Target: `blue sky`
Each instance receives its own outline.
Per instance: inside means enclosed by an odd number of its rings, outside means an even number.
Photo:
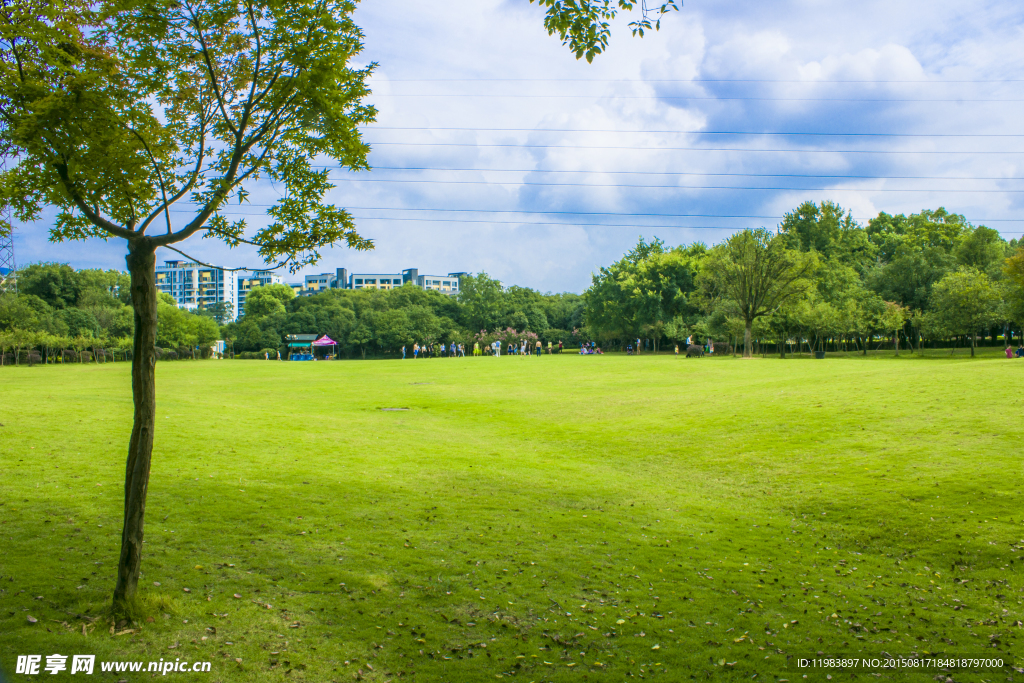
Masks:
[[[643,234],[673,244],[722,241],[733,229],[777,225],[782,214],[805,200],[836,200],[863,222],[880,212],[911,212],[942,206],[1017,238],[1023,230],[1024,128],[1018,122],[1024,95],[1024,4],[1017,2],[778,0],[772,3],[692,0],[642,40],[630,37],[624,21],[615,27],[610,50],[590,64],[576,59],[542,28],[542,10],[521,0],[454,0],[440,4],[375,0],[361,4],[356,18],[367,34],[363,60],[379,62],[370,99],[380,110],[378,122],[366,129],[374,171],[352,174],[338,168],[332,200],[355,214],[361,232],[378,245],[369,254],[334,248],[305,273],[343,268],[380,273],[418,266],[420,272],[485,271],[505,282],[550,291],[583,291],[593,271],[619,257]],[[123,267],[124,242],[54,245],[46,242],[47,224],[42,221],[16,230],[17,261],[58,260],[80,267]],[[258,264],[252,253],[195,238],[182,249],[200,258],[229,266]],[[264,208],[278,196],[274,187],[256,187],[244,212],[259,226]]]

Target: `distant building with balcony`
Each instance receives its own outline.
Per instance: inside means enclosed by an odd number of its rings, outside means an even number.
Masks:
[[[457,294],[460,290],[460,278],[469,274],[465,272],[457,272],[446,275],[434,275],[420,274],[417,268],[403,270],[399,273],[353,273],[348,276],[347,289],[363,289],[367,288],[390,289],[410,283],[424,289],[436,290],[448,294]]]
[[[233,311],[237,311],[236,294],[229,272],[222,269],[209,267],[185,260],[171,260],[155,268],[157,290],[173,297],[180,308],[193,311],[200,308],[207,308],[219,303],[231,303]]]
[[[455,272],[444,275],[420,275],[418,269],[406,269],[400,272],[386,273],[349,273],[346,268],[339,268],[333,273],[323,273],[312,275],[306,275],[303,282],[288,283],[299,296],[311,296],[332,289],[394,289],[410,283],[421,288],[435,290],[452,296],[460,291],[460,278],[470,274],[466,272]]]

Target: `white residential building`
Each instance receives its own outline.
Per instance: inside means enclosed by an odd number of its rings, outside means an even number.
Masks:
[[[166,293],[173,297],[180,308],[191,310],[210,307],[215,304],[226,302],[231,304],[233,311],[237,312],[235,290],[230,274],[222,269],[209,267],[185,260],[173,260],[155,268],[157,290]]]

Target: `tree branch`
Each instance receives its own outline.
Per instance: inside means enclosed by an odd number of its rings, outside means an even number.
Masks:
[[[141,143],[146,151],[149,158],[157,173],[163,199],[163,204],[168,234],[172,232],[166,189],[162,171],[144,138],[134,129],[128,126],[128,129]],[[139,227],[138,233],[143,235],[148,226],[148,222]]]
[[[202,266],[230,272],[241,271],[270,271],[279,269],[285,266],[291,261],[291,256],[272,267],[263,266],[258,268],[252,268],[247,266],[231,268],[227,268],[206,263],[195,258],[175,247],[167,245],[162,245],[166,248],[176,252],[196,263]]]
[[[164,197],[164,206],[153,211],[145,220],[140,228],[143,233],[148,225],[161,211],[168,210],[170,205],[181,199],[187,192],[191,190],[199,176],[205,155],[206,126],[209,120],[204,116],[201,120],[201,124],[199,133],[200,139],[200,146],[195,167],[188,182],[184,184],[179,192],[172,196],[170,200]]]
[[[222,94],[218,85],[217,77],[209,55],[209,49],[207,45],[198,19],[195,15],[190,4],[186,4],[185,6],[196,30],[196,35],[201,47],[201,52],[210,78],[210,82],[217,99],[218,104],[227,126],[235,136],[237,141],[239,137],[239,132],[232,122],[226,110]]]
[[[76,206],[86,217],[93,224],[115,236],[131,240],[140,236],[134,231],[123,228],[105,219],[89,207],[74,188],[69,178],[66,164],[53,164],[62,184]]]

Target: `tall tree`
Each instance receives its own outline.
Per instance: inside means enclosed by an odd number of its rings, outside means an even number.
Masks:
[[[813,253],[803,254],[787,247],[783,240],[761,227],[756,230],[746,230],[736,233],[725,242],[711,249],[707,262],[698,279],[707,301],[713,304],[724,299],[732,300],[736,305],[744,322],[744,358],[752,357],[752,326],[756,319],[773,311],[790,299],[805,292],[811,286],[807,279],[816,267],[817,260]]]
[[[144,515],[154,434],[157,301],[154,266],[156,249],[175,245],[195,235],[255,246],[264,261],[286,263],[294,269],[316,261],[321,248],[341,241],[358,250],[373,246],[356,232],[351,215],[323,200],[331,186],[326,170],[314,171],[313,158],[329,157],[352,169],[366,169],[366,151],[356,126],[374,120],[374,109],[361,103],[372,68],[356,69],[348,66],[361,50],[362,34],[351,18],[355,4],[346,0],[275,2],[250,0],[142,0],[132,3],[55,3],[29,0],[4,7],[0,40],[0,152],[19,161],[2,179],[0,205],[12,207],[18,220],[35,220],[45,204],[59,209],[51,240],[124,239],[135,319],[132,378],[135,413],[126,466],[124,521],[114,603],[117,608],[135,592],[141,564]],[[250,232],[244,220],[229,222],[221,212],[228,200],[244,201],[252,184],[266,178],[284,187],[284,197],[268,210],[271,225]],[[170,211],[175,203],[187,206],[193,214],[184,225],[174,225]]]
[[[932,289],[933,314],[941,327],[957,334],[969,334],[971,345],[971,357],[975,356],[976,337],[979,330],[993,322],[999,302],[998,293],[987,275],[973,268],[963,267],[943,277]]]

